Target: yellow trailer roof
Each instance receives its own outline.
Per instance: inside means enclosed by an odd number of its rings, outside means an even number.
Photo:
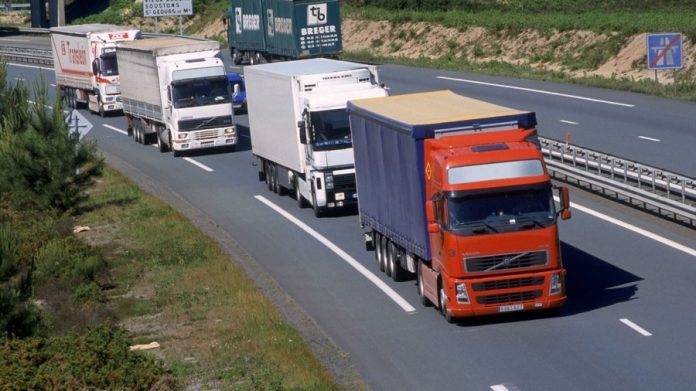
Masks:
[[[459,122],[511,116],[528,113],[528,111],[521,111],[458,95],[448,90],[426,92],[375,98],[355,100],[351,101],[353,105],[362,109],[405,124],[414,125],[425,125],[454,122]]]

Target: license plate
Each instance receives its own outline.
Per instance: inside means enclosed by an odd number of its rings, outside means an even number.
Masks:
[[[345,199],[345,194],[343,193],[336,193],[335,196],[335,200],[337,201],[341,201]]]
[[[516,304],[514,305],[507,305],[498,307],[498,311],[501,313],[508,312],[521,311],[525,308],[523,304]]]

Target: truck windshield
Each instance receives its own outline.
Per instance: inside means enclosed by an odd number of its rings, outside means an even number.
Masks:
[[[177,80],[171,83],[173,104],[175,108],[180,108],[195,107],[230,103],[230,95],[226,77],[220,76],[201,78]]]
[[[465,235],[473,235],[544,228],[552,224],[556,217],[555,208],[550,185],[536,187],[512,188],[494,191],[478,192],[456,192],[449,195],[447,199],[447,207],[448,216],[447,227],[456,234]]]
[[[352,143],[348,115],[346,109],[336,109],[316,112],[311,112],[311,122],[314,132],[314,150],[330,150],[350,148]]]
[[[106,54],[102,54],[100,57],[100,71],[103,76],[115,76],[119,74],[117,60],[115,52],[111,52]]]

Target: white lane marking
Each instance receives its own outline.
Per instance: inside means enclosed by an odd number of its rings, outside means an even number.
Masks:
[[[558,96],[575,99],[607,104],[628,107],[635,107],[635,105],[598,99],[574,95],[565,94],[542,90],[512,86],[493,83],[482,82],[473,80],[454,78],[442,76],[437,76],[437,78],[445,80],[457,81],[475,84],[518,90],[543,94]]]
[[[494,391],[519,391],[519,388],[518,388],[512,384],[508,383],[504,384],[502,384],[494,385],[490,386],[491,390]]]
[[[624,318],[619,320],[621,321],[621,322],[635,331],[644,336],[652,336],[652,333],[649,332],[636,324],[628,319]]]
[[[656,138],[653,138],[645,136],[638,136],[638,138],[645,140],[656,142],[661,142],[661,140]]]
[[[49,86],[56,87],[56,84],[50,83],[52,84],[48,84],[51,85]]]
[[[53,71],[55,69],[51,68],[38,66],[28,65],[13,63],[8,63],[9,66],[23,67],[27,68],[40,69],[49,71]]]
[[[23,39],[9,38],[0,38],[0,40],[4,41],[17,42],[29,42],[32,40],[27,39]]]
[[[313,237],[340,257],[347,263],[375,285],[381,290],[407,313],[413,313],[417,310],[412,306],[402,297],[370,271],[344,251],[319,233],[277,205],[260,195],[256,195],[255,198],[269,207]]]
[[[560,122],[573,125],[580,125],[578,124],[580,123],[571,121],[565,120],[560,120]]]
[[[598,218],[606,221],[648,238],[661,243],[672,248],[692,256],[696,257],[696,249],[691,248],[659,235],[646,230],[624,222],[597,211],[591,209],[575,203],[571,202],[571,207]],[[559,202],[558,196],[554,196],[554,199]]]
[[[125,131],[110,125],[106,124],[102,124],[103,126],[107,128],[115,131],[125,135],[128,136],[128,133]]]
[[[208,172],[212,172],[215,171],[211,168],[193,159],[186,157],[182,159],[191,163]]]

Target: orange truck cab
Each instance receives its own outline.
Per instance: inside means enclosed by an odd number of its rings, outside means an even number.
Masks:
[[[449,322],[462,317],[554,308],[565,304],[565,270],[562,265],[557,220],[570,218],[568,190],[564,187],[558,188],[560,208],[554,202],[553,189],[539,146],[534,112],[516,110],[461,96],[448,91],[429,92],[351,101],[348,106],[354,151],[360,220],[370,247],[374,247],[379,267],[396,281],[415,273],[422,304],[436,304]]]

